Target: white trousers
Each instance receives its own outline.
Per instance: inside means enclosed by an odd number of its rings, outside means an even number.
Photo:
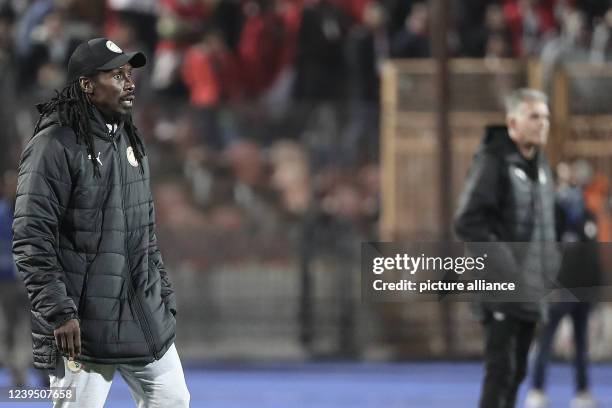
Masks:
[[[108,364],[82,363],[78,369],[64,357],[55,370],[50,370],[50,386],[63,388],[74,387],[76,398],[75,402],[57,399],[53,403],[53,408],[103,408],[116,370],[119,372],[127,384],[138,408],[188,408],[190,397],[186,384],[180,359],[174,344],[167,351],[161,359],[148,364]]]

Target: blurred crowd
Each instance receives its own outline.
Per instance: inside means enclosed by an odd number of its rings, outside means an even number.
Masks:
[[[383,62],[389,58],[430,58],[430,7],[426,1],[404,0],[0,0],[0,124],[0,171],[15,170],[23,141],[30,137],[36,118],[33,106],[64,86],[68,56],[79,42],[97,36],[107,36],[126,50],[144,50],[149,58],[147,66],[137,71],[136,122],[147,142],[156,180],[156,196],[159,224],[176,246],[188,250],[199,243],[188,237],[212,236],[207,260],[216,256],[215,245],[224,245],[223,236],[247,236],[271,253],[278,252],[290,234],[299,235],[312,224],[349,225],[351,233],[374,235],[378,209],[379,79]],[[451,0],[451,34],[448,39],[452,56],[490,58],[542,56],[553,63],[567,59],[603,62],[612,57],[612,8],[607,0]],[[175,260],[185,259],[178,250]]]
[[[0,235],[0,291],[13,294],[16,278],[10,255],[10,230],[17,166],[22,146],[31,136],[38,116],[34,107],[65,86],[67,60],[77,44],[92,37],[107,36],[126,51],[141,50],[147,54],[148,65],[134,71],[136,83],[135,122],[146,142],[153,178],[160,244],[171,271],[206,271],[211,266],[258,257],[263,264],[279,260],[297,263],[301,272],[318,267],[316,253],[334,259],[335,281],[341,289],[329,296],[347,305],[343,326],[351,326],[349,291],[344,290],[357,267],[359,242],[376,240],[380,190],[379,171],[380,78],[384,61],[390,58],[431,58],[432,16],[429,1],[420,0],[0,0]],[[449,52],[452,57],[483,58],[494,63],[504,58],[539,58],[550,67],[567,60],[602,64],[612,59],[612,0],[446,0],[450,8]],[[608,180],[595,174],[582,185],[585,204],[596,216],[599,239],[612,240]],[[191,281],[187,272],[175,281],[191,287],[194,299],[183,297],[182,301],[202,306],[201,280]],[[306,306],[300,317],[306,326],[314,324]],[[23,382],[18,368],[24,364],[14,360],[15,383]],[[275,290],[270,279],[261,298]],[[302,306],[309,300],[302,280]],[[5,316],[5,322],[24,320],[20,317]],[[16,338],[6,343],[30,346]],[[314,335],[303,328],[304,340]],[[10,305],[2,310],[20,310]]]

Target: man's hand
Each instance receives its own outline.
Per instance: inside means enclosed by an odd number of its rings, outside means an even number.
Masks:
[[[54,335],[58,349],[62,353],[68,355],[71,360],[81,354],[81,338],[79,321],[75,319],[67,320],[62,326],[54,330]]]

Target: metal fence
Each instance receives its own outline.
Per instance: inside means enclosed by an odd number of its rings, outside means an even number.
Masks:
[[[437,144],[435,129],[434,68],[432,61],[389,62],[383,75],[381,125],[381,213],[378,221],[380,235],[361,228],[354,223],[317,212],[305,214],[268,234],[253,235],[246,231],[217,233],[196,228],[179,230],[161,227],[158,235],[179,295],[179,341],[183,355],[191,359],[264,359],[355,358],[376,359],[469,357],[481,354],[481,329],[471,315],[469,304],[430,302],[370,303],[362,301],[360,290],[360,244],[365,241],[380,240],[436,241],[442,228],[439,218],[439,165],[435,151]],[[457,198],[486,124],[503,121],[501,98],[506,90],[539,83],[537,66],[507,60],[493,66],[484,61],[457,60],[451,63],[451,125],[453,164],[451,185],[453,200]],[[552,83],[553,135],[549,149],[555,160],[580,157],[588,158],[602,174],[609,175],[612,153],[610,140],[611,130],[604,105],[608,93],[593,91],[595,73],[585,74],[583,68],[569,66]],[[592,352],[594,359],[609,359],[612,353],[612,308],[604,303],[593,316]],[[562,329],[559,342],[562,352],[568,337]],[[602,72],[601,89],[605,89],[609,74]]]

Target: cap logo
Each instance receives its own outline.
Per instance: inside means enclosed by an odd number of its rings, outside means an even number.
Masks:
[[[122,53],[123,51],[113,42],[109,40],[106,43],[106,47],[111,51],[115,53]]]

